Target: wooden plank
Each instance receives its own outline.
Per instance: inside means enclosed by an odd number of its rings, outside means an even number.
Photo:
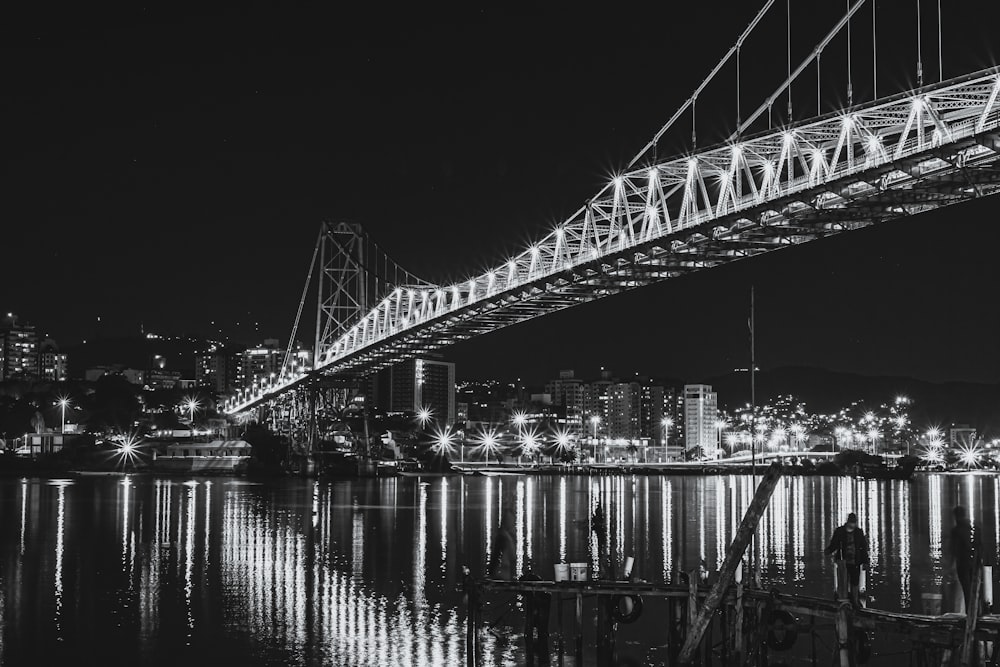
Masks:
[[[695,656],[695,652],[710,621],[733,580],[734,574],[758,526],[760,519],[768,504],[781,475],[781,465],[776,461],[769,468],[757,489],[723,562],[718,579],[712,587],[694,619],[690,621],[687,635],[679,657],[680,664],[689,664]]]

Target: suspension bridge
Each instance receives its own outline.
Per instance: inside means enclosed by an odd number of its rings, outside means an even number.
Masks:
[[[411,275],[384,254],[357,225],[323,223],[289,343],[290,354],[312,283],[317,293],[313,367],[302,369],[286,364],[278,376],[240,392],[223,407],[228,414],[244,413],[328,378],[360,378],[398,362],[546,314],[725,263],[942,208],[1000,192],[1000,68],[995,67],[924,85],[920,55],[917,62],[917,87],[864,102],[855,102],[849,76],[847,105],[832,113],[772,126],[772,110],[786,94],[791,119],[791,85],[855,19],[866,0],[851,2],[843,18],[793,71],[789,54],[786,80],[744,119],[737,114],[737,130],[727,141],[676,157],[659,158],[656,147],[665,132],[685,113],[694,114],[698,95],[725,65],[739,60],[743,43],[775,2],[769,0],[712,72],[628,166],[566,220],[515,255],[459,283],[434,284]],[[872,2],[872,49],[877,43]]]

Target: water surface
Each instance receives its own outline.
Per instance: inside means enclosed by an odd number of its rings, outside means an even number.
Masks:
[[[465,609],[459,588],[463,564],[483,574],[500,517],[508,508],[515,513],[518,568],[531,567],[550,579],[553,562],[596,561],[601,547],[613,563],[633,555],[638,576],[659,583],[701,563],[716,570],[754,489],[750,477],[445,477],[343,481],[285,480],[261,485],[240,479],[137,476],[0,480],[0,665],[57,664],[85,658],[91,664],[396,665],[463,665]],[[939,591],[942,571],[942,535],[948,534],[950,510],[958,502],[971,508],[989,546],[1000,531],[1000,476],[972,475],[925,475],[910,483],[812,477],[783,478],[762,523],[756,546],[767,583],[785,590],[829,596],[833,567],[820,553],[834,528],[853,510],[871,541],[873,606],[894,610],[920,610],[922,593]],[[520,663],[517,605],[501,598],[485,610],[486,621],[500,621],[484,642],[487,664]],[[623,656],[654,664],[662,658],[662,615],[651,600],[641,621],[620,630]],[[592,529],[592,515],[599,504],[608,517],[601,538]]]

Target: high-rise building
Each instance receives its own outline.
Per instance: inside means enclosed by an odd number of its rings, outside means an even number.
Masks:
[[[644,382],[641,386],[639,421],[639,436],[654,439],[661,446],[665,444],[664,439],[667,434],[676,435],[676,427],[678,420],[676,408],[676,389],[648,382]],[[665,428],[664,419],[670,420],[669,428]]]
[[[567,429],[571,435],[580,435],[585,433],[585,407],[584,403],[585,385],[580,379],[576,378],[573,370],[562,370],[558,379],[550,381],[545,387],[545,392],[552,396],[552,405],[565,407],[565,417]]]
[[[232,394],[241,386],[240,381],[243,371],[243,355],[222,348],[218,348],[196,355],[195,377],[197,386],[210,386],[216,394]]]
[[[38,336],[33,325],[19,323],[17,317],[11,313],[7,313],[7,317],[0,320],[0,381],[16,379],[36,379],[40,376],[39,369],[39,345]]]
[[[241,377],[243,388],[250,388],[256,382],[268,382],[272,376],[277,377],[280,373],[282,363],[284,358],[285,350],[281,348],[277,339],[265,339],[261,345],[249,348],[243,352],[242,357]]]
[[[41,379],[58,382],[67,380],[68,376],[68,361],[67,354],[59,352],[59,348],[53,339],[47,338],[40,344],[39,359],[39,375]]]
[[[605,393],[606,399],[602,403],[603,410],[602,421],[606,424],[605,433],[607,438],[633,440],[640,436],[639,427],[641,404],[641,388],[638,382],[617,382],[608,385]]]
[[[442,424],[453,425],[456,421],[455,363],[427,358],[419,358],[402,361],[380,372],[374,383],[373,402],[382,409],[389,412],[418,412],[425,409],[430,411],[433,419]]]
[[[684,419],[685,449],[689,452],[699,447],[706,457],[716,457],[718,453],[718,436],[716,424],[718,420],[718,397],[710,385],[696,384],[684,386]]]

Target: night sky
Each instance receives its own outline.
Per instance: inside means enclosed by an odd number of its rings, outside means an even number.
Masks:
[[[657,9],[607,2],[587,12],[514,14],[470,7],[460,13],[400,12],[376,2],[368,13],[313,13],[289,4],[250,4],[220,13],[180,13],[170,5],[125,12],[7,14],[3,24],[3,232],[0,241],[0,304],[68,346],[88,337],[149,331],[223,336],[244,342],[288,337],[320,219],[359,221],[397,261],[433,282],[452,280],[499,262],[573,212],[636,153],[706,75],[763,3],[657,3]],[[993,198],[742,262],[581,307],[459,345],[450,351],[462,377],[498,376],[543,379],[562,367],[593,373],[601,364],[627,376],[636,371],[694,380],[747,365],[746,319],[750,284],[757,286],[759,361],[762,366],[800,365],[937,380],[1000,381],[1000,273],[995,258],[1000,236],[1000,199]],[[998,2],[944,2],[944,74],[951,77],[998,63]],[[916,43],[912,0],[879,3],[879,95],[897,92],[915,83]],[[744,48],[743,115],[781,83],[785,67],[785,4],[780,1]],[[735,126],[735,73],[731,68],[698,100],[699,145],[721,141]],[[837,20],[845,3],[793,1],[793,67]],[[857,102],[872,98],[870,9],[854,26],[854,88]],[[843,36],[823,54],[824,113],[846,97]],[[924,64],[927,81],[938,80],[935,3],[925,1]],[[793,88],[797,119],[816,114],[815,74]],[[660,154],[680,153],[690,148],[689,116],[661,142]]]

